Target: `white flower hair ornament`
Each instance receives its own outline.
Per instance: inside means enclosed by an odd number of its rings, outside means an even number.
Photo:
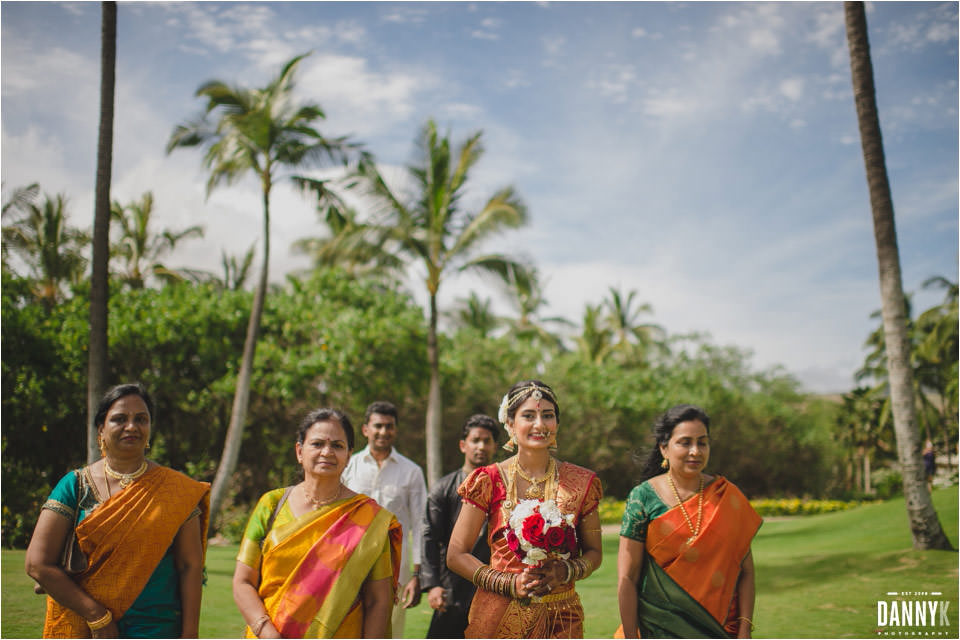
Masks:
[[[500,423],[506,426],[507,421],[508,417],[508,404],[509,398],[507,393],[503,397],[498,410],[498,419]]]

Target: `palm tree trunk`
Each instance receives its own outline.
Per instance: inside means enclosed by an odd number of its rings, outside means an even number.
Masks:
[[[952,549],[951,544],[944,533],[925,483],[913,390],[913,374],[910,364],[910,348],[906,328],[907,314],[904,301],[892,200],[886,169],[877,108],[865,13],[863,2],[845,2],[845,16],[854,94],[872,210],[882,299],[882,311],[892,412],[907,509],[915,549]]]
[[[428,337],[428,358],[430,370],[430,379],[426,421],[427,480],[431,489],[440,478],[442,470],[441,442],[442,402],[439,372],[439,360],[437,334],[437,311],[436,292],[430,292],[430,311]]]
[[[93,231],[90,304],[87,401],[88,411],[87,447],[87,462],[91,463],[100,457],[95,416],[100,399],[105,390],[108,362],[108,295],[110,198],[115,81],[117,6],[115,2],[102,2],[101,50],[101,76],[100,109]]]
[[[244,431],[249,400],[253,369],[259,331],[268,285],[269,254],[270,246],[270,213],[269,200],[271,185],[268,171],[263,179],[264,235],[264,248],[262,269],[257,287],[254,294],[253,304],[248,324],[241,363],[236,385],[230,420],[225,439],[224,447],[211,490],[211,504],[210,509],[211,523],[221,507],[238,461]]]

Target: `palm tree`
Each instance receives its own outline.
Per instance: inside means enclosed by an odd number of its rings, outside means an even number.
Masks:
[[[662,352],[665,331],[661,326],[650,323],[640,323],[638,318],[641,314],[654,312],[650,303],[644,303],[635,308],[631,307],[637,292],[632,290],[625,296],[612,286],[609,290],[609,297],[602,302],[607,312],[606,321],[613,335],[612,351],[619,354],[624,363],[642,362],[654,347]]]
[[[924,288],[943,288],[946,292],[943,302],[919,314],[915,324],[917,339],[915,346],[916,361],[919,365],[917,373],[921,388],[929,389],[938,402],[934,405],[942,430],[943,445],[949,464],[952,447],[950,443],[955,440],[958,423],[958,349],[960,342],[958,315],[958,284],[937,275],[923,283]]]
[[[92,463],[101,456],[97,442],[97,431],[94,422],[97,406],[106,387],[108,360],[109,239],[111,178],[115,83],[117,6],[115,2],[102,2],[101,50],[101,72],[96,181],[90,297],[90,317],[87,401],[87,462]]]
[[[854,458],[860,458],[860,464],[854,467],[855,487],[868,494],[872,493],[871,480],[871,457],[878,448],[890,450],[883,437],[887,431],[881,418],[883,401],[874,388],[859,387],[842,396],[842,404],[837,415],[837,425],[839,429],[839,437],[850,449]]]
[[[372,224],[361,222],[357,210],[348,205],[332,191],[326,181],[296,176],[294,181],[302,191],[311,192],[317,197],[317,213],[329,232],[326,236],[301,238],[290,246],[294,253],[309,255],[313,260],[314,268],[340,267],[351,277],[376,277],[391,283],[397,283],[405,262],[384,245],[390,230]]]
[[[192,237],[203,237],[204,231],[202,226],[194,225],[181,231],[163,230],[154,234],[150,228],[153,211],[153,192],[145,192],[139,201],[133,201],[126,205],[114,200],[111,210],[112,220],[118,224],[121,234],[113,249],[114,256],[121,258],[123,265],[119,275],[121,280],[132,289],[143,289],[147,275],[151,275],[162,281],[177,281],[185,279],[183,274],[176,270],[168,268],[158,261],[163,255],[173,251],[178,243],[184,239]]]
[[[211,514],[218,513],[238,459],[246,417],[259,329],[267,291],[270,245],[270,195],[282,169],[316,164],[324,160],[346,162],[348,154],[357,148],[345,138],[326,138],[314,128],[314,123],[326,117],[318,104],[299,104],[293,98],[294,72],[305,54],[292,58],[265,87],[257,89],[231,86],[219,80],[210,81],[198,88],[196,95],[206,101],[205,113],[200,119],[176,126],[167,145],[168,154],[177,148],[202,146],[206,149],[204,162],[209,172],[207,194],[222,183],[230,184],[251,173],[260,181],[263,209],[263,255],[260,275],[255,291],[224,449],[211,491]]]
[[[925,482],[921,453],[921,441],[917,428],[913,389],[913,373],[910,364],[911,349],[906,326],[906,315],[892,200],[886,168],[877,108],[865,13],[863,2],[845,2],[845,18],[851,65],[852,81],[871,203],[877,252],[892,411],[907,508],[915,549],[948,549],[952,548],[942,528]]]
[[[3,237],[4,253],[12,252],[20,257],[28,269],[33,282],[33,293],[48,312],[63,299],[65,285],[78,283],[88,263],[82,252],[90,242],[89,234],[68,226],[65,195],[59,194],[52,197],[48,194],[40,204],[23,200],[12,200],[3,212],[5,217],[15,216],[4,224],[2,233]]]
[[[480,299],[476,292],[471,291],[469,297],[457,299],[455,308],[445,314],[450,320],[455,328],[471,329],[476,331],[484,338],[488,337],[501,325],[501,321],[492,310],[490,298]]]
[[[29,205],[34,204],[40,192],[38,183],[33,183],[25,187],[20,187],[16,188],[7,201],[3,203],[1,216],[6,221],[8,214],[22,213],[28,209]],[[2,256],[2,264],[4,269],[11,269],[8,264],[9,252],[9,248],[5,238],[0,253]]]
[[[585,308],[582,323],[582,334],[576,339],[577,350],[584,361],[591,364],[600,364],[607,358],[612,347],[612,332],[608,327],[602,315],[603,309],[602,305],[592,305],[588,304]]]
[[[539,312],[547,304],[538,270],[530,265],[510,271],[505,282],[509,302],[518,315],[510,323],[514,335],[540,345],[547,351],[564,349],[562,338],[548,329],[547,325],[557,325],[566,328],[574,325],[568,320],[559,316],[541,317]]]
[[[224,272],[223,280],[215,279],[216,286],[225,290],[234,291],[242,290],[248,277],[253,262],[255,245],[251,246],[239,261],[236,256],[229,256],[223,250],[221,262]]]
[[[457,149],[452,149],[448,134],[441,137],[433,120],[428,120],[418,140],[419,161],[407,170],[417,193],[409,199],[401,197],[386,183],[374,163],[368,160],[361,162],[357,173],[358,185],[386,218],[382,225],[391,229],[391,239],[403,255],[422,264],[426,272],[425,283],[429,297],[428,359],[431,370],[426,422],[427,474],[431,487],[441,476],[441,397],[437,335],[437,294],[445,276],[452,271],[478,270],[503,278],[513,269],[519,268],[518,263],[499,253],[475,255],[477,247],[481,242],[506,229],[522,226],[527,220],[526,208],[512,187],[505,187],[493,194],[479,211],[466,211],[461,202],[470,172],[482,155],[481,132],[472,133]]]

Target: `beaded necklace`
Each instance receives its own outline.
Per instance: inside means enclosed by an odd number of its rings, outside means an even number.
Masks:
[[[682,514],[692,534],[687,540],[687,544],[691,544],[700,532],[702,522],[703,510],[703,493],[704,481],[702,473],[700,476],[698,495],[698,513],[696,527],[693,526],[691,519],[681,501],[678,490],[674,481],[672,473],[667,473],[669,482],[676,498]]]

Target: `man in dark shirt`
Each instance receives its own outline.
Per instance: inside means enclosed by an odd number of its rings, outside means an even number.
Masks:
[[[428,602],[435,611],[426,638],[463,638],[471,602],[476,589],[472,583],[449,570],[445,564],[449,539],[461,507],[461,499],[457,492],[458,487],[474,469],[492,463],[499,427],[490,416],[478,414],[469,418],[463,427],[460,449],[464,454],[463,467],[443,477],[429,493],[423,530],[423,543],[421,577],[422,589],[428,593]],[[490,557],[485,524],[472,553],[483,562],[488,564]]]

